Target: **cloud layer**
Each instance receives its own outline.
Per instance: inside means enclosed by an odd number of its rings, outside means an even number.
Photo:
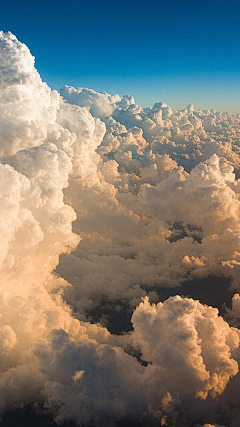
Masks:
[[[133,97],[98,93],[93,90],[65,86],[59,94],[43,83],[34,65],[34,59],[26,46],[10,33],[0,32],[0,175],[0,254],[1,287],[0,292],[0,415],[15,408],[38,404],[43,406],[59,424],[69,420],[84,426],[113,426],[121,423],[186,427],[238,426],[240,421],[239,394],[239,294],[234,295],[232,308],[226,308],[225,318],[219,316],[217,309],[189,297],[181,297],[182,283],[193,281],[191,296],[195,295],[194,283],[209,284],[212,277],[227,281],[235,289],[239,289],[240,242],[239,211],[239,158],[240,116],[212,111],[195,110],[191,104],[183,111],[174,111],[163,102],[145,110],[135,104]],[[117,314],[121,320],[118,329],[124,329],[124,318],[131,317],[132,331],[119,335],[111,334],[107,328]],[[173,292],[175,296],[165,299],[162,292]],[[223,291],[221,302],[228,300]]]
[[[58,272],[75,286],[67,294],[68,301],[79,312],[93,309],[99,301],[107,299],[112,304],[120,299],[134,307],[141,297],[147,294],[155,301],[154,293],[163,287],[174,287],[188,280],[199,279],[215,276],[228,278],[234,287],[238,287],[239,244],[239,183],[235,175],[239,169],[239,116],[211,111],[194,110],[192,104],[182,111],[173,111],[164,103],[155,104],[152,108],[144,109],[134,104],[134,98],[126,96],[119,101],[117,97],[80,88],[64,87],[61,92],[68,103],[84,106],[103,121],[106,126],[106,133],[95,153],[89,155],[91,175],[72,187],[71,183],[64,193],[77,214],[77,220],[74,224],[82,238],[81,243],[71,256],[61,256]],[[86,210],[83,214],[82,205]]]

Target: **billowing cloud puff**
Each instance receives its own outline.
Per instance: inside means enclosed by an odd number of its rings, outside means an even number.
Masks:
[[[132,424],[192,427],[236,427],[240,421],[239,394],[239,294],[234,295],[231,308],[226,308],[225,320],[219,316],[215,303],[221,309],[233,291],[226,291],[226,283],[239,288],[240,247],[239,242],[239,153],[240,117],[231,113],[197,110],[191,105],[181,111],[174,111],[163,102],[145,110],[135,104],[133,97],[98,93],[90,89],[63,87],[60,95],[43,83],[34,65],[34,59],[26,46],[10,33],[0,32],[0,144],[1,150],[0,169],[0,270],[1,276],[0,299],[0,416],[15,408],[42,405],[59,424],[69,419],[77,425],[107,426]],[[170,294],[182,293],[187,281],[191,284],[186,298]],[[217,282],[219,300],[213,298],[212,282]],[[104,325],[108,326],[122,335],[112,335]],[[198,296],[200,302],[188,296]]]
[[[111,425],[114,419],[123,419],[127,417],[130,420],[145,419],[148,426],[148,417],[157,418],[164,426],[168,420],[180,425],[182,414],[180,409],[185,407],[185,426],[191,425],[192,413],[186,409],[185,405],[195,406],[195,410],[199,420],[207,419],[209,410],[207,396],[214,398],[223,392],[231,377],[238,373],[238,365],[232,354],[238,350],[239,334],[237,330],[231,327],[219,317],[216,309],[202,305],[197,301],[177,296],[157,305],[150,305],[147,299],[137,307],[133,315],[134,330],[125,340],[124,347],[128,344],[132,354],[141,351],[138,359],[124,350],[118,345],[107,343],[102,343],[90,338],[91,334],[78,336],[78,340],[72,338],[63,330],[52,330],[46,339],[35,341],[28,351],[24,353],[21,364],[3,373],[0,382],[2,410],[17,403],[23,386],[25,391],[22,401],[26,403],[32,399],[43,401],[55,414],[56,421],[60,423],[70,418],[81,425]],[[206,400],[206,410],[200,406]],[[35,378],[34,386],[30,380],[31,376]],[[95,334],[95,338],[100,338],[100,334]]]
[[[231,328],[218,314],[218,309],[202,305],[197,301],[190,299],[184,299],[179,296],[169,298],[163,303],[151,306],[146,298],[135,310],[132,319],[134,330],[132,337],[135,345],[139,347],[143,360],[159,368],[159,377],[162,376],[168,387],[168,392],[178,395],[190,394],[198,396],[204,399],[209,393],[215,396],[223,391],[230,378],[238,372],[238,363],[231,358],[231,352],[239,346],[239,332]]]
[[[0,133],[1,155],[14,155],[19,150],[39,145],[46,139],[48,128],[55,120],[56,116],[56,112],[59,104],[59,94],[55,91],[52,92],[46,84],[42,82],[40,77],[37,71],[34,67],[34,60],[29,50],[24,44],[20,43],[14,35],[10,33],[4,33],[0,31],[0,98]]]
[[[115,103],[121,100],[120,96],[116,94],[116,95],[112,96],[106,93],[99,93],[91,89],[85,88],[79,88],[75,89],[74,87],[65,86],[60,92],[63,97],[67,96],[69,102],[69,98],[71,99],[70,104],[78,105],[82,107],[86,107],[91,113],[95,117],[103,118],[111,115],[113,111]]]

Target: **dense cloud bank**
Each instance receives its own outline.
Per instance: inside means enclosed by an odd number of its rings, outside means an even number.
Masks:
[[[239,285],[240,248],[239,193],[239,161],[240,115],[197,110],[190,104],[185,110],[174,111],[162,102],[144,110],[136,105],[132,97],[98,93],[93,90],[64,86],[60,94],[43,83],[34,65],[34,59],[26,46],[10,33],[0,32],[0,175],[1,284],[0,295],[0,416],[4,416],[21,408],[40,408],[58,424],[71,423],[84,426],[109,426],[236,427],[240,424],[239,329],[240,308]],[[224,304],[235,291],[231,307],[222,308],[223,317],[219,316],[212,293],[211,280],[221,291],[217,306]],[[110,326],[114,317],[118,319],[118,330],[127,329],[124,319],[131,317],[132,331],[119,335],[111,334],[105,326]],[[193,284],[187,297],[181,297],[186,283]],[[200,292],[208,301],[193,299]]]
[[[239,244],[239,183],[234,173],[238,173],[239,167],[238,143],[240,134],[240,117],[227,113],[221,113],[199,110],[195,112],[191,105],[184,110],[174,112],[164,103],[155,104],[152,108],[143,109],[136,105],[131,97],[119,98],[87,89],[75,89],[67,86],[60,91],[67,102],[85,106],[106,124],[106,132],[94,155],[89,152],[92,162],[88,165],[92,175],[87,175],[65,191],[66,199],[78,214],[74,227],[82,238],[81,245],[69,256],[61,256],[58,272],[75,286],[68,291],[68,299],[78,312],[92,310],[101,299],[111,301],[123,300],[134,307],[143,295],[149,294],[151,301],[157,300],[154,293],[161,287],[174,287],[188,280],[215,276],[228,278],[238,288]]]

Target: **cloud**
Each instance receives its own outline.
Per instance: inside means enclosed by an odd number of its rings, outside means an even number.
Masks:
[[[188,173],[168,155],[153,154],[141,134],[136,132],[118,137],[117,150],[113,157],[106,153],[106,145],[100,145],[93,160],[95,167],[90,166],[92,174],[88,181],[75,183],[72,191],[71,183],[65,192],[78,216],[75,226],[81,230],[82,240],[77,250],[69,256],[62,256],[58,268],[58,273],[75,285],[68,293],[67,300],[79,308],[79,299],[90,301],[86,308],[94,306],[101,296],[110,300],[127,299],[131,304],[147,292],[156,288],[177,286],[186,280],[211,276],[224,276],[232,280],[234,286],[238,286],[239,232],[239,183],[233,172],[233,166],[222,162],[215,153],[208,159],[198,164]],[[85,206],[87,214],[81,213],[81,206]],[[74,199],[73,193],[78,194]]]
[[[94,198],[103,193],[102,187],[106,182],[111,185],[112,201],[119,204],[131,221],[133,225],[125,225],[115,238],[120,222],[120,217],[111,228],[114,218],[108,221],[108,233],[104,229],[104,224],[98,227],[101,216],[109,217],[109,210],[104,208],[98,198],[90,216],[87,220],[87,224],[81,222],[81,231],[92,229],[92,237],[98,247],[96,232],[100,236],[99,241],[100,249],[96,249],[96,259],[109,249],[103,250],[103,242],[106,235],[117,245],[118,249],[113,246],[112,255],[118,255],[124,246],[124,257],[130,263],[136,265],[135,272],[127,264],[123,271],[131,285],[155,286],[157,283],[161,286],[181,283],[185,278],[204,277],[217,274],[233,277],[238,267],[236,263],[238,234],[237,220],[238,214],[238,199],[239,185],[234,177],[233,170],[239,168],[239,163],[236,132],[239,132],[239,117],[228,113],[219,113],[212,111],[195,110],[191,104],[183,111],[172,111],[170,107],[163,103],[155,104],[152,108],[144,109],[134,104],[134,100],[123,96],[123,100],[111,104],[113,109],[112,117],[103,117],[107,130],[102,142],[97,149],[100,158],[95,157],[98,173],[101,179],[101,189],[94,188]],[[209,220],[209,228],[214,216],[214,224],[219,225],[219,230],[211,235],[202,227],[209,213],[208,209],[212,209],[212,216]],[[206,206],[206,216],[198,215],[202,208],[200,191],[205,192],[211,205]],[[77,103],[72,96],[73,88],[65,87],[62,94],[69,103]],[[202,266],[191,263],[194,268],[186,269],[186,258],[200,260]],[[226,242],[232,240],[234,251],[223,254],[227,247]],[[140,257],[148,255],[150,244],[153,248],[153,255],[139,263]],[[206,178],[201,191],[198,182],[203,172]],[[225,212],[229,219],[219,217],[224,208],[223,197],[226,197]],[[211,199],[215,190],[223,196],[222,200]],[[151,264],[151,273],[144,274],[144,267]],[[219,245],[219,237],[223,231],[225,241]],[[150,235],[152,240],[158,240],[157,248],[149,239]],[[75,285],[77,279],[67,276]],[[114,259],[109,256],[109,264],[113,265]],[[79,194],[85,204],[85,194]],[[187,219],[184,206],[188,206]],[[200,166],[200,162],[207,162],[205,166]],[[107,278],[103,277],[102,284],[106,283]],[[204,253],[210,249],[209,257]],[[106,259],[102,258],[100,263],[105,263]],[[129,236],[124,237],[124,229]],[[60,270],[64,276],[65,260],[64,268]],[[119,298],[120,289],[115,295]],[[160,272],[158,266],[164,266]],[[76,89],[80,94],[83,89]],[[141,278],[136,274],[141,271]],[[81,105],[89,105],[87,101]],[[212,181],[211,187],[207,179]],[[98,269],[99,276],[103,273]],[[194,194],[194,200],[189,198]],[[148,247],[142,247],[149,242]],[[122,265],[126,264],[122,258]],[[202,245],[195,244],[201,241]],[[87,245],[87,234],[85,240]]]
[[[239,347],[239,332],[231,328],[218,314],[218,309],[202,305],[197,301],[176,296],[170,298],[163,303],[151,306],[147,298],[135,309],[132,319],[134,330],[132,337],[134,344],[140,348],[143,360],[159,367],[159,377],[163,377],[169,392],[178,395],[190,394],[205,399],[209,393],[214,397],[223,391],[231,376],[235,376],[238,371],[238,363],[231,358],[231,351]]]
[[[228,280],[235,289],[239,287],[239,155],[238,153],[240,116],[212,111],[195,110],[192,105],[181,111],[174,111],[163,102],[146,109],[136,106],[133,97],[98,93],[90,89],[63,87],[60,95],[42,82],[29,49],[10,33],[0,32],[0,143],[1,149],[0,170],[0,270],[1,276],[0,303],[0,414],[4,416],[7,410],[38,404],[48,409],[59,425],[68,419],[79,425],[110,426],[135,423],[181,426],[221,426],[236,427],[239,422],[239,294],[234,295],[231,309],[227,307],[225,319],[220,317],[217,309],[192,298],[178,295],[168,298],[170,292],[181,294],[184,282],[193,280],[192,297],[198,279],[206,294],[211,298],[210,277]],[[117,314],[125,326],[127,318],[129,332],[116,336],[103,326],[111,324]],[[221,292],[221,302],[227,301],[228,293]],[[118,324],[118,332],[125,328]]]
[[[0,60],[1,64],[0,75],[0,83],[1,87],[0,100],[0,133],[1,155],[15,155],[17,151],[39,145],[46,139],[48,128],[55,121],[56,113],[59,103],[59,94],[55,91],[51,91],[49,87],[42,81],[37,71],[34,67],[34,60],[29,50],[24,44],[20,43],[14,35],[10,33],[4,33],[0,31]]]
[[[116,95],[112,96],[106,93],[99,93],[91,89],[85,88],[77,88],[65,86],[61,89],[60,93],[63,97],[67,96],[70,104],[78,105],[81,107],[86,107],[91,113],[95,117],[103,118],[111,115],[113,111],[115,102],[121,101],[120,95]]]

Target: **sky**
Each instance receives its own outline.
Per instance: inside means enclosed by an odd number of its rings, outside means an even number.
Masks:
[[[174,108],[183,108],[191,102],[198,108],[214,108],[218,110],[240,112],[240,69],[239,48],[240,26],[240,5],[238,1],[207,1],[195,2],[187,0],[166,2],[158,0],[142,1],[82,1],[72,0],[68,2],[50,1],[28,1],[12,0],[1,5],[0,27],[4,31],[11,31],[30,48],[31,53],[36,57],[36,66],[42,77],[52,89],[61,89],[65,84],[77,87],[88,87],[98,91],[106,91],[110,93],[129,94],[134,96],[138,104],[145,107],[163,100]]]

